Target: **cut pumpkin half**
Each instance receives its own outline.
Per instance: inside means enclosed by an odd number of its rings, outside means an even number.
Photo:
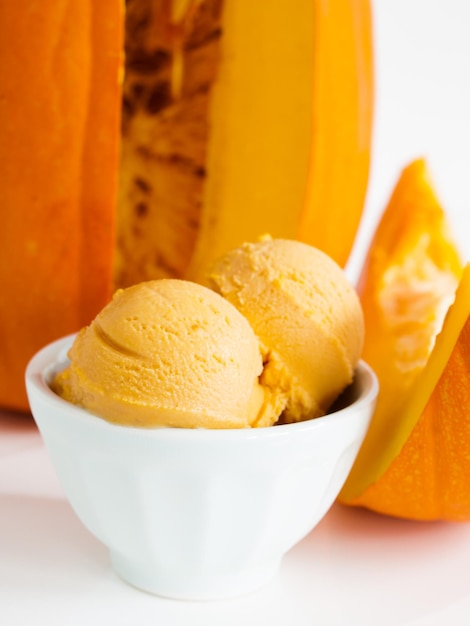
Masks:
[[[0,407],[28,409],[23,377],[27,361],[42,346],[89,323],[110,298],[114,289],[149,279],[168,277],[197,279],[213,257],[269,231],[275,237],[299,239],[320,247],[344,266],[351,249],[363,209],[369,167],[373,98],[372,32],[370,0],[275,0],[52,0],[29,3],[5,0],[0,5],[0,204],[3,211],[0,235]]]

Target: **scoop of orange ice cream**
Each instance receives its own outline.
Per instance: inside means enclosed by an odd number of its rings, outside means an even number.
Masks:
[[[69,353],[71,365],[56,377],[51,387],[65,399],[113,422],[136,426],[159,426],[225,428],[255,426],[260,417],[271,411],[266,395],[258,380],[262,370],[262,360],[257,339],[247,320],[227,301],[206,287],[182,280],[164,279],[139,284],[117,292],[114,297],[89,326],[79,333]]]
[[[225,255],[212,266],[207,275],[208,285],[227,299],[247,318],[259,339],[265,367],[260,381],[269,392],[278,413],[283,412],[283,421],[297,421],[323,415],[345,387],[352,382],[354,371],[361,354],[364,335],[364,324],[362,311],[356,291],[348,281],[344,272],[331,258],[319,250],[301,242],[267,237],[255,243],[247,243]]]

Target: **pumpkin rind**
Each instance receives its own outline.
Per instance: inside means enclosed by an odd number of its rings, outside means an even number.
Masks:
[[[298,238],[325,251],[342,266],[347,263],[361,218],[369,172],[371,140],[373,127],[374,77],[371,9],[369,0],[350,0],[346,2],[333,1],[315,3],[315,16],[316,20],[315,37],[317,43],[315,51],[313,133],[308,186],[306,192],[306,201],[298,229]]]
[[[412,417],[418,415],[419,419],[397,455],[381,477],[364,490],[362,494],[351,500],[349,504],[366,507],[381,513],[409,519],[428,520],[470,521],[470,513],[470,394],[470,264],[465,269],[457,294],[456,301],[450,310],[427,367],[416,384],[409,402],[401,410]]]
[[[49,341],[78,329],[100,310],[110,297],[113,261],[115,198],[118,155],[120,72],[122,61],[122,9],[120,1],[52,0],[42,3],[29,3],[27,8],[14,0],[5,0],[0,5],[0,202],[2,214],[0,235],[0,406],[23,410],[28,407],[24,385],[24,370],[33,353]]]

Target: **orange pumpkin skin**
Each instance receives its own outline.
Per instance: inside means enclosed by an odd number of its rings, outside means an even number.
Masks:
[[[38,348],[89,323],[116,289],[117,225],[116,211],[120,161],[120,130],[124,35],[124,3],[120,0],[47,0],[29,5],[27,12],[16,0],[0,2],[0,203],[3,212],[0,242],[0,407],[23,411],[28,409],[23,378],[27,362]],[[314,13],[314,62],[306,89],[312,91],[310,157],[305,159],[305,175],[297,186],[300,202],[294,208],[283,202],[273,219],[280,229],[273,233],[318,243],[341,263],[346,262],[362,212],[369,167],[373,90],[370,0],[310,0],[302,0],[309,13]],[[231,247],[232,222],[244,224],[236,236],[244,240],[271,231],[272,207],[267,203],[254,206],[242,201],[235,213],[228,209],[221,220],[217,202],[213,211],[203,207],[197,244],[197,258],[203,267],[215,241]],[[180,233],[172,233],[175,250],[183,250],[187,243]],[[277,179],[270,173],[261,186],[261,193]],[[249,8],[252,0],[230,0],[232,9],[242,2]],[[296,152],[277,147],[291,161]],[[189,2],[193,11],[206,2]],[[133,272],[133,280],[152,278]],[[259,125],[263,124],[265,106],[260,109]],[[324,217],[326,203],[331,207],[330,217]],[[276,121],[277,126],[290,123],[282,117]],[[149,0],[149,6],[160,6],[157,0]],[[342,234],[337,229],[338,221],[344,224]],[[279,75],[274,83],[279,93]],[[253,233],[253,219],[259,220]]]
[[[310,176],[305,207],[299,225],[298,238],[325,251],[343,267],[348,260],[362,215],[362,210],[368,183],[374,102],[373,29],[371,9],[369,0],[353,0],[345,2],[333,0],[328,2],[317,2],[317,16],[318,28],[315,34],[320,43],[315,66],[314,87],[318,96],[314,113],[314,121]]]
[[[389,515],[424,521],[435,520],[458,521],[470,521],[470,383],[468,375],[470,371],[470,316],[462,329],[448,362],[417,423],[399,454],[379,480],[366,489],[361,495],[348,503]],[[466,296],[470,298],[469,288]]]
[[[119,0],[49,0],[25,5],[11,0],[0,2],[0,205],[2,214],[0,236],[0,406],[25,410],[27,403],[23,380],[27,361],[42,345],[87,323],[110,298],[112,285],[115,209],[119,139],[120,98],[119,75],[122,59],[122,9]]]

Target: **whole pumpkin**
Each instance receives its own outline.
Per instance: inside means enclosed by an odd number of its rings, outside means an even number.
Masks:
[[[0,406],[21,410],[28,409],[22,376],[28,360],[43,344],[86,325],[105,304],[116,287],[165,276],[197,278],[208,261],[229,248],[268,232],[277,237],[297,238],[322,248],[342,265],[347,260],[363,208],[369,168],[373,96],[371,13],[368,0],[278,0],[269,3],[246,0],[127,0],[47,0],[25,4],[12,0],[0,3],[0,210]]]

